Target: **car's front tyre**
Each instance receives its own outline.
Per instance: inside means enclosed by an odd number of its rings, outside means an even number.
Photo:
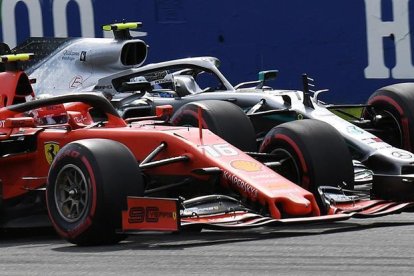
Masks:
[[[121,227],[121,211],[126,209],[126,202],[127,196],[142,196],[144,191],[144,183],[134,156],[128,148],[122,144],[114,141],[102,139],[87,139],[70,143],[63,147],[56,156],[49,172],[46,194],[47,205],[50,219],[57,232],[64,238],[70,242],[79,245],[98,245],[115,243],[125,238],[125,235],[116,233]]]

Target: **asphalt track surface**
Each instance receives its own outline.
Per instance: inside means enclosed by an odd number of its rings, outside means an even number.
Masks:
[[[414,275],[414,214],[406,213],[372,219],[359,220],[354,219],[343,222],[307,226],[292,226],[280,228],[271,231],[264,228],[239,232],[230,232],[204,231],[200,233],[167,234],[149,233],[131,236],[125,241],[115,246],[85,247],[77,247],[62,240],[50,229],[9,231],[2,232],[0,238],[0,275],[188,275],[363,275]]]

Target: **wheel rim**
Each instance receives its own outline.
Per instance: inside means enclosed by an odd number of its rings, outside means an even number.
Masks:
[[[81,218],[87,210],[88,206],[89,197],[88,184],[85,176],[81,169],[72,164],[68,164],[61,169],[56,180],[55,193],[55,204],[60,215],[66,222],[75,222]]]
[[[271,152],[271,154],[276,156],[276,160],[282,164],[276,168],[275,171],[291,181],[296,184],[301,185],[301,172],[300,167],[297,163],[296,160],[290,152],[284,149],[281,148],[275,149]]]

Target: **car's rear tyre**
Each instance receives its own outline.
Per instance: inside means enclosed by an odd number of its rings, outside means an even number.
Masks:
[[[46,199],[50,220],[59,234],[69,242],[79,245],[93,245],[112,244],[124,239],[125,235],[117,233],[121,226],[121,211],[127,209],[126,202],[127,196],[142,196],[144,192],[144,182],[139,170],[138,164],[134,156],[126,146],[118,142],[104,139],[87,139],[70,143],[63,147],[56,156],[49,172]]]
[[[285,123],[275,127],[268,132],[260,148],[260,152],[271,153],[276,155],[277,160],[281,160],[281,166],[276,171],[298,185],[312,192],[315,196],[322,213],[326,213],[326,207],[318,191],[318,187],[325,186],[344,187],[348,189],[353,189],[354,185],[354,174],[351,155],[343,138],[338,131],[328,124],[324,122],[316,120],[307,119]]]
[[[372,106],[374,114],[370,116],[381,115],[382,120],[378,120],[378,127],[384,130],[385,135],[377,135],[382,139],[392,145],[413,152],[414,150],[414,83],[401,83],[384,87],[373,93],[368,100],[368,104]]]
[[[234,146],[244,151],[257,151],[255,131],[249,119],[239,107],[229,102],[214,100],[204,100],[206,101],[193,102],[186,104],[176,111],[171,119],[172,125],[185,125],[197,127],[198,125],[198,109],[201,108],[202,112],[202,127],[210,130]]]

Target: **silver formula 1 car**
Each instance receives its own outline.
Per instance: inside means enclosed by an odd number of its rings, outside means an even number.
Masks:
[[[414,156],[411,152],[414,148],[414,116],[413,111],[414,84],[408,83],[394,85],[379,89],[370,98],[365,105],[330,105],[319,100],[320,94],[326,90],[313,91],[309,88],[312,84],[307,76],[303,75],[303,90],[274,89],[266,86],[266,82],[276,76],[276,71],[259,72],[259,80],[233,86],[219,70],[219,60],[212,57],[202,57],[173,60],[139,67],[144,61],[147,54],[147,49],[143,41],[130,38],[128,30],[121,24],[109,27],[115,32],[115,39],[66,39],[46,55],[28,69],[31,78],[37,79],[34,89],[38,96],[51,93],[56,94],[85,91],[94,91],[102,93],[110,99],[123,118],[130,118],[152,115],[156,106],[168,104],[173,106],[176,111],[172,119],[175,124],[194,125],[201,121],[197,109],[202,109],[203,127],[207,127],[221,135],[219,128],[213,120],[221,111],[228,115],[224,125],[231,128],[233,113],[228,110],[220,110],[219,104],[205,101],[218,100],[231,102],[242,108],[250,119],[255,132],[249,137],[241,137],[237,132],[237,128],[232,132],[227,132],[225,139],[245,151],[269,152],[281,144],[290,144],[290,151],[277,152],[280,160],[294,160],[283,164],[290,166],[291,178],[297,183],[306,182],[306,169],[302,164],[300,155],[295,150],[295,144],[307,140],[313,141],[314,154],[322,154],[330,141],[329,136],[323,135],[309,137],[289,121],[312,119],[326,122],[341,133],[352,153],[355,175],[354,179],[344,183],[344,188],[351,183],[365,184],[375,182],[394,187],[403,186],[413,181],[411,175],[414,171]],[[269,138],[277,136],[282,138],[285,133],[295,133],[296,137],[295,143],[285,140],[276,145],[269,145]],[[43,41],[38,39],[30,41],[19,48],[25,50],[38,48],[47,49],[38,45],[52,45],[50,40]],[[321,166],[327,166],[325,173],[329,177],[335,177],[335,168],[330,168],[321,159]]]

